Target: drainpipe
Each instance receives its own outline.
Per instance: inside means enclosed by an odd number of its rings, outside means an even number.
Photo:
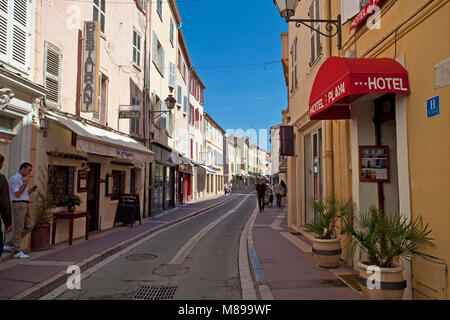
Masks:
[[[146,16],[144,44],[144,78],[143,101],[143,122],[144,142],[145,146],[150,149],[150,145],[149,143],[150,139],[147,133],[148,125],[147,127],[148,115],[147,95],[149,91],[149,84],[150,78],[148,62],[147,55],[148,36],[149,36],[148,30],[150,25],[149,22],[149,12],[151,12],[151,1],[146,0]],[[148,209],[150,204],[146,202],[151,200],[147,198],[147,188],[150,177],[147,178],[148,168],[147,162],[144,166],[144,198],[143,213],[143,217],[148,217]]]
[[[325,129],[325,151],[324,158],[325,156],[326,176],[326,189],[328,195],[334,194],[334,174],[333,151],[333,120],[327,120],[323,121]],[[326,38],[327,42],[328,50],[325,50],[324,58],[327,59],[332,56],[332,38]],[[327,5],[324,6],[324,15],[328,18],[326,19],[331,19],[331,0],[327,0]]]

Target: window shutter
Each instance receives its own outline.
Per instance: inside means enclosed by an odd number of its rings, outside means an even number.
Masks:
[[[175,87],[175,74],[176,68],[174,63],[169,62],[169,86],[173,88]]]
[[[183,111],[186,115],[188,112],[188,100],[187,96],[184,96],[183,103]]]
[[[155,32],[153,30],[153,39],[152,54],[153,58],[152,56],[152,60],[156,65],[157,63],[157,42],[158,40]]]
[[[8,5],[8,0],[0,0],[0,58],[2,58],[6,60],[8,47],[8,37],[9,33],[8,32],[8,12],[9,14]]]
[[[316,58],[318,58],[322,52],[321,36],[318,32],[314,32],[316,38],[317,48]],[[320,2],[319,0],[315,0],[316,10],[315,19],[320,19],[321,17],[320,6]],[[316,29],[321,30],[321,25],[318,23],[316,23]]]
[[[341,0],[342,24],[343,23],[344,23],[351,19],[358,14],[361,8],[360,5],[360,0]]]
[[[170,21],[170,40],[173,45],[174,39],[174,23],[172,19]]]
[[[44,75],[44,85],[48,92],[47,97],[48,101],[58,105],[60,104],[61,78],[61,63],[62,57],[61,52],[59,49],[48,42],[45,42],[45,46]]]
[[[163,47],[161,47],[161,55],[162,53],[161,60],[161,72],[164,78],[165,72],[165,51]]]
[[[178,85],[177,88],[177,105],[181,106],[183,105],[182,96],[182,87]]]
[[[13,3],[13,26],[12,35],[13,39],[12,44],[12,61],[19,65],[19,66],[28,70],[30,69],[29,61],[29,57],[31,54],[31,34],[29,18],[29,11],[31,4],[26,0],[15,0]]]

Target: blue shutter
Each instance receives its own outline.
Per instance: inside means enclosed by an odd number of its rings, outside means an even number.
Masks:
[[[172,18],[170,21],[170,40],[173,45],[174,39],[174,24]]]
[[[183,111],[186,115],[188,112],[188,100],[187,96],[184,96],[183,105]]]

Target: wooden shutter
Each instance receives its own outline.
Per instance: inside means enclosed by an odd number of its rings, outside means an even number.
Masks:
[[[341,0],[341,7],[342,23],[344,23],[351,19],[359,13],[361,7],[360,6],[360,0]]]
[[[155,32],[153,30],[153,38],[152,55],[152,60],[157,66],[157,60],[158,62],[157,55],[157,44],[158,40]]]
[[[172,19],[170,21],[170,40],[173,45],[174,39],[174,23]]]
[[[8,28],[8,24],[9,18],[8,20],[9,9],[8,4],[9,0],[0,0],[0,58],[1,58],[6,60],[7,56],[8,48],[8,35],[9,37]]]
[[[188,98],[189,97],[185,96],[183,98],[183,111],[186,115],[188,112]]]
[[[321,36],[318,32],[314,32],[314,34],[316,38],[316,48],[317,50],[316,55],[316,59],[321,55],[322,51]],[[320,6],[320,2],[319,0],[315,0],[316,13],[315,14],[315,19],[320,19],[321,17]],[[315,26],[317,30],[321,30],[321,26],[320,23],[316,23]]]
[[[48,92],[46,98],[48,102],[58,105],[60,105],[61,77],[61,67],[62,55],[60,50],[55,46],[48,42],[45,42],[45,49],[44,72],[44,85]]]
[[[173,88],[175,88],[175,77],[176,67],[174,63],[169,62],[169,86]]]
[[[29,17],[29,11],[31,4],[28,0],[16,0],[13,2],[12,37],[13,37],[12,44],[12,62],[21,67],[27,69],[25,70],[30,70],[29,59],[30,54],[31,56],[31,30],[29,30],[30,24]]]
[[[312,30],[310,30],[310,40],[311,48],[310,67],[315,61],[315,50],[314,31]],[[311,18],[309,19],[314,19],[314,0],[313,0],[309,9],[309,11],[308,16]],[[311,21],[311,27],[314,27],[314,25]]]
[[[165,72],[165,51],[163,47],[161,47],[161,72],[164,78]]]
[[[183,105],[182,96],[182,88],[179,84],[177,87],[177,105],[181,106]]]

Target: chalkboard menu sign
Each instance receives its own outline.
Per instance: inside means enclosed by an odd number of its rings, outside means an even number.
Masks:
[[[130,227],[132,227],[135,221],[139,220],[140,224],[142,224],[140,214],[140,203],[138,194],[120,194],[119,201],[117,206],[114,224],[114,226],[116,222],[121,222],[125,224],[130,224]]]

